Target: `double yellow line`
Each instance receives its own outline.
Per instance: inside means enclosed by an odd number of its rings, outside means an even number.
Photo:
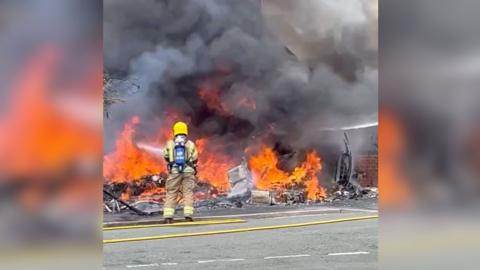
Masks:
[[[266,230],[279,229],[299,227],[326,224],[343,222],[365,220],[378,218],[378,215],[370,215],[368,216],[364,216],[348,218],[343,218],[339,219],[318,221],[301,223],[289,224],[277,225],[254,227],[223,230],[200,232],[173,234],[162,235],[130,238],[110,239],[103,240],[103,244],[107,244],[138,241],[155,240],[173,238],[183,237],[200,236],[222,234],[235,233],[255,231]]]

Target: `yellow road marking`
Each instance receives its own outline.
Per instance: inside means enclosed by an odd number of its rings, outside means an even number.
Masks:
[[[319,221],[301,223],[291,224],[278,225],[255,227],[223,230],[200,232],[173,234],[162,235],[142,237],[128,238],[113,239],[109,239],[103,240],[104,244],[118,243],[125,242],[140,241],[155,240],[181,237],[200,236],[221,234],[236,233],[254,231],[267,230],[289,228],[308,226],[315,225],[335,223],[351,221],[365,220],[370,219],[374,219],[378,218],[378,215],[372,215],[368,216],[365,216],[339,219]]]
[[[103,231],[121,230],[130,229],[150,228],[159,227],[170,227],[185,226],[206,225],[220,224],[239,223],[243,223],[246,221],[242,219],[225,219],[223,220],[208,220],[202,221],[186,222],[182,222],[170,224],[153,224],[137,225],[121,226],[109,227],[105,227],[104,226]]]

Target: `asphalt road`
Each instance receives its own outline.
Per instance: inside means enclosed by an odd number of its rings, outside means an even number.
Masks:
[[[275,205],[271,206],[259,205],[252,205],[246,204],[239,208],[233,207],[217,207],[213,209],[206,207],[195,208],[195,216],[197,219],[219,217],[251,215],[260,216],[259,213],[266,213],[273,214],[288,211],[323,211],[338,212],[339,209],[359,209],[376,211],[378,208],[378,200],[375,198],[362,198],[358,200],[340,200],[329,203],[325,202],[320,204],[302,205]],[[130,211],[124,211],[116,214],[104,213],[104,223],[110,225],[120,225],[126,223],[141,223],[156,222],[162,218],[161,214],[149,216],[140,216]]]
[[[214,235],[153,240],[108,244],[104,245],[104,265],[105,269],[242,269],[377,269],[377,241],[378,219],[364,220],[281,229]],[[202,232],[219,230],[299,223],[371,215],[371,213],[349,212],[345,213],[302,214],[298,215],[287,214],[283,216],[268,217],[259,219],[246,219],[247,223],[185,227],[168,227],[110,231],[104,233],[104,239],[112,239],[160,235],[191,232]]]

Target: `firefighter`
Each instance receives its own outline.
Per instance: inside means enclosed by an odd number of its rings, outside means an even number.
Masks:
[[[178,195],[181,192],[183,196],[184,204],[184,209],[183,213],[186,221],[193,221],[193,190],[196,184],[196,167],[198,155],[195,144],[187,138],[188,134],[188,126],[183,122],[178,122],[174,124],[173,129],[174,138],[168,141],[164,150],[164,157],[167,163],[169,174],[166,183],[166,200],[164,206],[164,219],[166,224],[172,224]]]

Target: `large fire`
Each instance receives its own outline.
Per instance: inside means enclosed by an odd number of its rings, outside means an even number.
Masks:
[[[124,128],[116,142],[116,147],[115,151],[109,154],[104,157],[104,164],[103,173],[105,178],[111,181],[118,182],[123,182],[141,178],[142,176],[154,174],[158,174],[163,171],[165,171],[165,163],[161,157],[155,156],[145,151],[140,150],[134,142],[135,128],[140,122],[140,118],[136,116],[124,125]]]
[[[248,163],[254,177],[255,188],[267,190],[276,189],[284,189],[290,185],[299,184],[304,186],[308,198],[313,200],[326,195],[326,190],[319,185],[317,176],[322,168],[320,157],[315,151],[308,152],[303,162],[290,172],[284,171],[278,168],[278,157],[273,149],[265,145],[258,147],[259,150],[247,155]],[[166,171],[166,165],[161,154],[143,149],[134,141],[135,129],[141,121],[136,116],[126,123],[116,142],[116,150],[104,157],[104,177],[110,182],[126,182],[140,179],[146,175],[157,175]],[[240,160],[228,155],[217,142],[213,144],[214,138],[200,138],[195,141],[199,155],[198,172],[197,178],[202,182],[206,182],[223,194],[228,192],[230,188],[227,174],[228,170],[239,164]],[[152,136],[155,144],[164,146],[170,135],[170,125],[165,125],[165,127],[159,130],[157,135]],[[140,197],[144,198],[164,190],[149,190]],[[122,194],[124,199],[129,198],[128,194]],[[174,121],[166,120],[169,124]],[[249,150],[244,153],[252,152]]]
[[[229,190],[229,184],[228,180],[227,171],[236,165],[235,161],[224,154],[220,152],[216,152],[209,148],[209,140],[203,138],[195,141],[199,154],[198,169],[198,173],[197,177],[201,180],[207,182],[222,192],[225,192]]]
[[[124,128],[116,142],[116,148],[114,152],[107,154],[104,158],[104,168],[103,172],[104,176],[108,181],[119,182],[126,182],[140,179],[146,175],[155,175],[166,171],[166,164],[161,153],[152,154],[152,152],[142,150],[134,140],[135,132],[135,128],[140,122],[140,118],[136,116],[124,125]],[[215,152],[206,137],[194,140],[199,154],[198,173],[197,177],[215,187],[220,191],[228,192],[228,184],[227,171],[237,163],[220,152]],[[159,129],[159,135],[155,139],[155,143],[164,146],[168,138],[171,137],[170,125],[165,125],[165,128]],[[165,121],[169,123],[174,121]]]
[[[273,149],[263,145],[260,152],[249,159],[249,166],[254,176],[255,182],[255,186],[260,189],[271,189],[275,187],[283,188],[284,187],[296,183],[301,183],[305,185],[308,199],[315,199],[320,196],[325,196],[327,191],[319,185],[317,175],[322,168],[320,159],[315,151],[309,152],[306,156],[305,160],[291,172],[286,172],[278,168],[278,158]]]

